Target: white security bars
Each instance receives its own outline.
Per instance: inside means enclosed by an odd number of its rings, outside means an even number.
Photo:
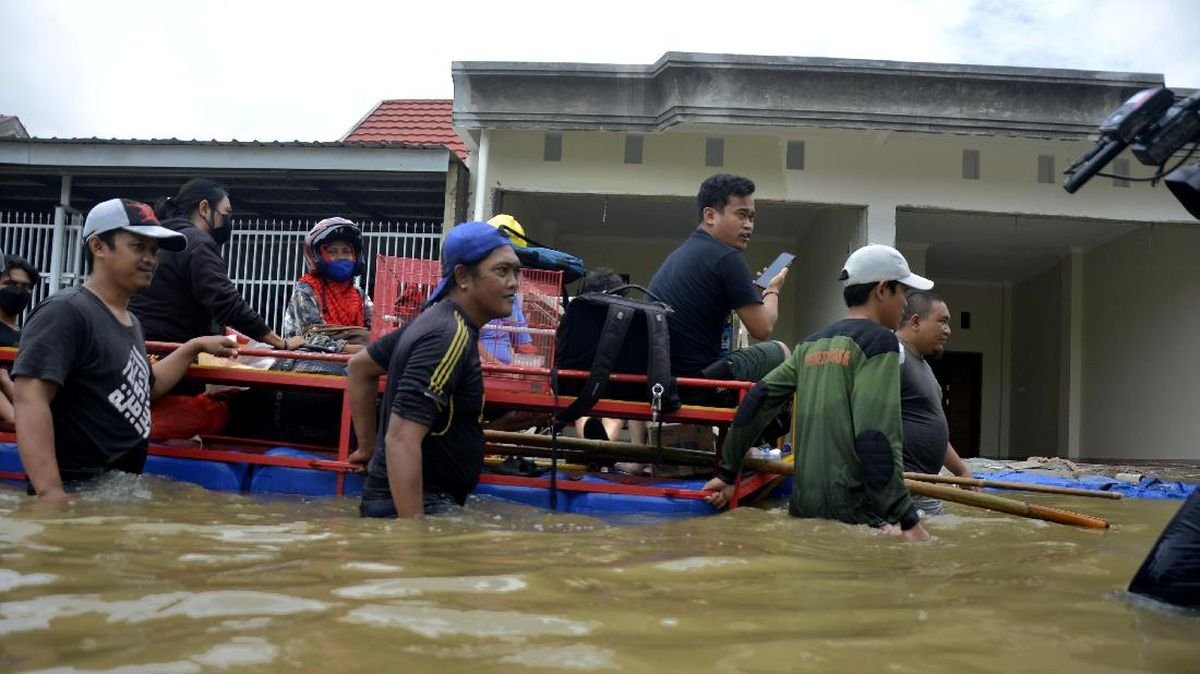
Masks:
[[[281,331],[283,315],[295,282],[305,271],[302,250],[304,236],[315,222],[292,220],[237,220],[231,242],[222,250],[228,263],[230,278],[252,307],[261,313],[273,329]],[[436,260],[440,255],[441,223],[359,222],[363,233],[367,272],[357,283],[370,292],[374,285],[376,255],[382,255]],[[51,257],[51,241],[54,224],[53,213],[0,212],[0,250],[26,259],[41,272],[42,280],[34,290],[33,305],[56,290],[50,287],[51,272],[54,262]],[[82,243],[80,237],[82,218],[74,214],[68,219],[63,259],[59,261],[63,288],[73,285],[84,279]]]

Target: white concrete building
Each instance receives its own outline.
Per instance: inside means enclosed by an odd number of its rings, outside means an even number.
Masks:
[[[1073,196],[1060,187],[1060,170],[1089,147],[1097,123],[1135,91],[1164,84],[1160,75],[822,59],[669,53],[650,66],[455,62],[454,125],[470,147],[476,218],[502,211],[516,214],[532,236],[582,255],[590,266],[608,265],[645,284],[663,258],[697,226],[695,194],[702,179],[718,171],[746,175],[757,183],[758,225],[747,256],[752,267],[763,265],[784,249],[796,253],[775,335],[793,343],[844,312],[837,275],[848,251],[867,242],[893,243],[904,251],[915,269],[933,278],[954,313],[954,335],[939,374],[948,392],[953,437],[962,454],[992,456],[1054,455],[1088,459],[1200,459],[1200,361],[1188,355],[1200,327],[1200,283],[1193,273],[1200,261],[1200,227],[1164,188],[1097,178]],[[1117,159],[1117,172],[1148,176],[1151,171],[1128,159]]]

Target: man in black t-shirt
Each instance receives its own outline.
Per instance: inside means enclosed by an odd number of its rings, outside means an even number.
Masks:
[[[511,315],[519,281],[520,264],[507,237],[485,222],[467,222],[452,229],[443,244],[442,279],[429,300],[432,304],[409,324],[385,336],[352,358],[349,368],[349,396],[359,447],[351,460],[369,460],[360,513],[369,517],[413,517],[440,512],[456,504],[462,505],[476,485],[483,466],[484,438],[481,422],[484,394],[478,347],[478,329],[488,321]],[[386,369],[388,378],[377,432],[375,406],[378,377]]]
[[[758,340],[768,340],[778,319],[779,301],[787,270],[781,271],[761,294],[753,282],[743,254],[753,234],[755,214],[754,183],[747,178],[719,173],[704,181],[697,196],[700,223],[688,239],[667,257],[650,282],[649,291],[675,309],[669,320],[673,375],[684,377],[700,377],[722,380],[757,381],[785,360],[789,352],[782,342],[766,341],[726,354],[721,353],[722,332],[731,311],[735,311],[751,335]],[[688,390],[680,393],[688,403]]]
[[[971,477],[971,472],[950,443],[948,424],[942,404],[942,390],[927,360],[941,356],[951,332],[949,310],[943,299],[932,291],[912,291],[907,296],[907,303],[900,328],[895,332],[906,355],[901,364],[901,405],[903,428],[903,461],[905,470],[937,475],[944,465],[959,477]],[[943,514],[942,502],[935,498],[912,495],[915,505],[927,515]]]
[[[96,205],[87,215],[82,234],[92,272],[83,285],[58,292],[36,307],[23,331],[22,343],[14,367],[17,446],[32,490],[42,501],[54,503],[67,501],[66,490],[112,469],[140,474],[145,461],[150,427],[150,402],[174,387],[200,351],[222,356],[235,356],[228,337],[214,336],[193,339],[152,366],[148,360],[141,325],[128,308],[129,296],[149,285],[158,263],[156,254],[159,247],[179,251],[186,245],[186,238],[160,226],[149,205],[116,198]]]

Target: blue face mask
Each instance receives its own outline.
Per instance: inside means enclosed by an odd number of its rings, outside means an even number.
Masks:
[[[327,262],[325,266],[325,273],[326,277],[334,281],[340,282],[349,280],[353,277],[356,264],[355,260],[336,260],[338,261]]]

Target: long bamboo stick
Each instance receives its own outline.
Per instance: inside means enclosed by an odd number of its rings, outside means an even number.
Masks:
[[[1088,528],[1106,528],[1110,525],[1103,519],[1071,511],[1028,503],[1013,499],[905,479],[910,492],[968,505],[1026,517]],[[591,455],[605,458],[648,459],[656,456],[657,448],[647,445],[599,440],[561,437],[557,439],[560,454],[574,459]],[[518,452],[539,449],[549,454],[553,440],[549,436],[495,431],[485,431],[485,436],[489,442],[489,451]],[[663,458],[665,462],[689,465],[712,465],[714,453],[677,448],[663,448]],[[756,471],[788,476],[795,473],[795,465],[785,462],[746,458],[744,467]]]
[[[580,452],[595,458],[618,459],[643,462],[652,462],[658,457],[658,448],[650,445],[559,436],[557,443],[561,455],[567,452]],[[491,446],[489,452],[519,454],[519,446],[549,449],[554,445],[551,436],[488,430],[484,429],[485,438]],[[714,452],[673,447],[663,447],[662,462],[666,464],[712,467],[717,459]],[[744,467],[751,470],[789,476],[794,474],[792,463],[751,458],[747,457],[743,463]],[[504,448],[500,445],[514,445],[518,447]],[[548,451],[544,456],[551,456]]]
[[[658,456],[658,448],[654,446],[630,443],[559,436],[555,442],[550,436],[499,431],[484,430],[485,438],[488,442],[549,448],[556,442],[558,449],[590,452],[598,456],[643,461],[652,461]],[[663,463],[686,465],[713,466],[715,456],[714,452],[670,447],[663,447],[662,452]]]
[[[1123,493],[1113,492],[1017,482],[927,474],[912,472],[905,472],[903,476],[907,479],[933,483],[940,483],[1024,491],[1078,496],[1119,500],[1123,498]]]
[[[941,486],[913,480],[905,480],[906,485],[911,493],[1021,516],[1088,528],[1106,528],[1110,525],[1104,519],[1075,512],[1023,502],[994,495]]]

